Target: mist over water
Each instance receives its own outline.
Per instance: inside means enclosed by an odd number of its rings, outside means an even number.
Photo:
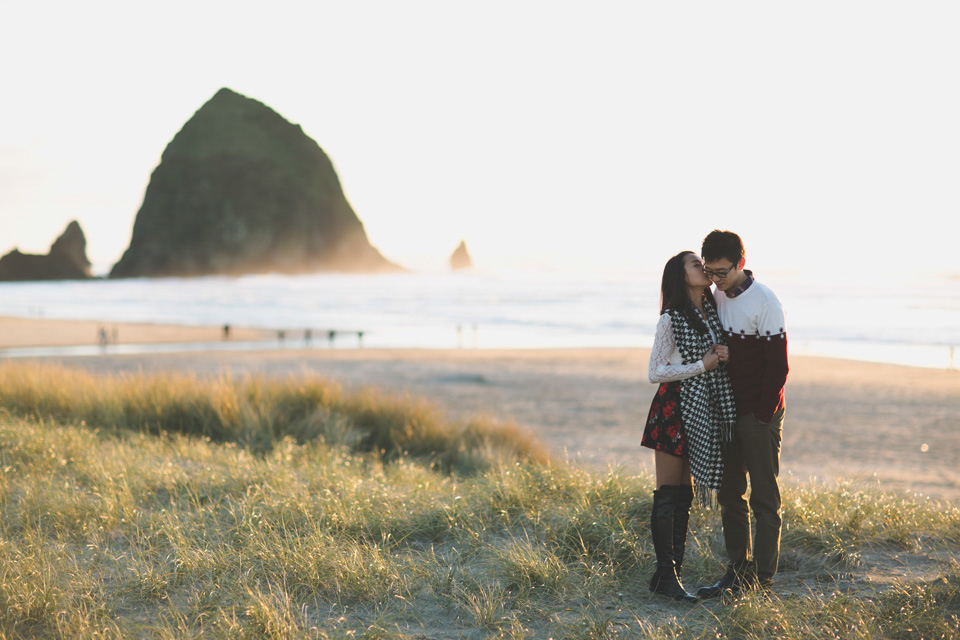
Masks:
[[[651,271],[593,275],[456,272],[381,274],[260,275],[235,278],[145,279],[0,284],[0,315],[121,322],[140,322],[245,327],[287,331],[288,342],[310,329],[318,346],[324,346],[329,330],[343,336],[363,332],[362,346],[410,348],[499,348],[650,347],[658,316],[660,272]],[[960,348],[960,278],[947,274],[863,283],[834,274],[812,276],[790,273],[756,274],[776,292],[785,308],[791,353],[830,356],[944,368],[951,367],[950,347]],[[344,340],[342,346],[355,346],[359,342]]]

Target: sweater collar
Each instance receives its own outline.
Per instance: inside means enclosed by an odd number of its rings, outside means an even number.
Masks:
[[[745,269],[743,272],[745,276],[744,280],[739,286],[732,290],[726,291],[725,293],[728,298],[735,298],[744,293],[754,282],[753,271]]]

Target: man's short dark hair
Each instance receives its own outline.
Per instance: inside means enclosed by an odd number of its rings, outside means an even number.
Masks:
[[[730,231],[716,229],[709,233],[703,240],[701,251],[701,256],[705,263],[724,258],[730,261],[737,268],[746,253],[740,236]]]

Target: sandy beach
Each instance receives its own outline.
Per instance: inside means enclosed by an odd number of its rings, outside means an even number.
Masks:
[[[53,319],[0,317],[0,350],[27,347],[68,346],[95,345],[99,343],[101,329],[105,331],[110,343],[145,344],[223,341],[223,327],[183,326],[157,324],[121,323],[80,320],[57,320]],[[228,339],[235,341],[261,340],[266,337],[265,332],[253,329],[231,327]]]
[[[187,371],[202,374],[314,375],[337,380],[348,390],[369,387],[426,397],[454,420],[480,413],[527,427],[558,456],[565,455],[592,468],[652,469],[652,453],[639,445],[643,421],[655,388],[646,378],[649,351],[642,349],[464,350],[405,350],[331,349],[322,343],[311,349],[293,348],[300,343],[290,340],[287,347],[261,350],[38,358],[101,373]],[[835,482],[839,478],[938,499],[960,500],[960,372],[822,358],[793,356],[786,392],[787,408],[783,434],[782,473],[786,480]],[[0,347],[69,344],[72,336],[91,344],[96,337],[97,322],[0,319]],[[220,340],[219,328],[122,325],[117,332],[129,342],[180,342]],[[230,332],[236,340],[245,334],[237,330]],[[252,330],[249,339],[264,337]]]

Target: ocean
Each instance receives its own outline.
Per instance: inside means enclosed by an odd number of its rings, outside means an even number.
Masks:
[[[249,327],[285,332],[285,347],[302,343],[309,329],[314,348],[488,348],[650,347],[658,317],[659,273],[623,273],[597,276],[558,274],[513,274],[466,271],[433,273],[276,275],[221,277],[0,283],[0,315],[62,319]],[[916,276],[874,283],[849,282],[830,274],[808,277],[787,273],[769,273],[760,278],[776,292],[785,309],[790,352],[938,368],[957,368],[960,352],[960,279],[956,275]],[[93,346],[75,349],[5,350],[0,356],[79,353]],[[164,346],[117,345],[118,352],[200,348],[196,345]],[[262,348],[271,344],[224,344],[210,348]]]

